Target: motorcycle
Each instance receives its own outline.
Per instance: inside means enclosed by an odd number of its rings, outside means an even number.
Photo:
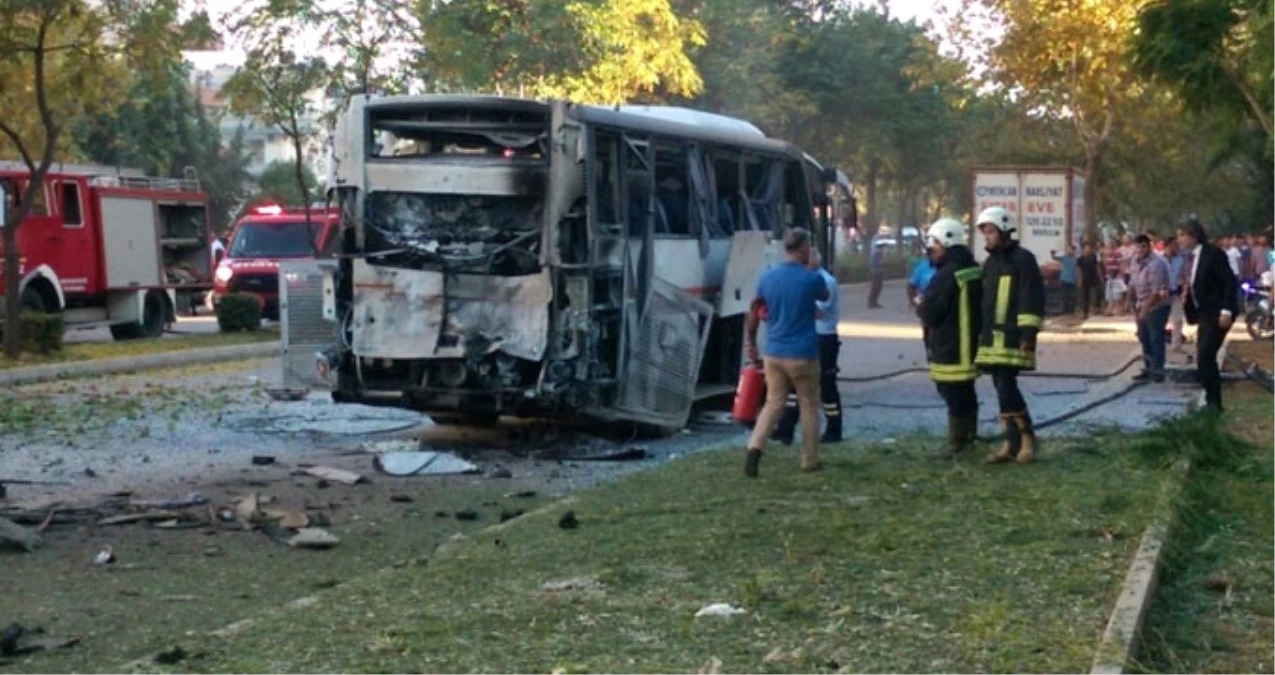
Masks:
[[[1272,272],[1266,272],[1258,285],[1253,285],[1248,282],[1243,283],[1243,289],[1246,295],[1251,293],[1254,301],[1249,304],[1245,316],[1245,324],[1250,337],[1255,340],[1275,340],[1275,317],[1272,312]]]

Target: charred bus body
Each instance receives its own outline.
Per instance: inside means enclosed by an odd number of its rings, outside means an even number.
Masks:
[[[743,321],[757,277],[779,253],[777,238],[786,226],[809,227],[826,255],[831,241],[828,219],[838,177],[793,146],[769,139],[744,121],[674,108],[604,108],[493,97],[429,96],[354,99],[338,124],[329,188],[342,213],[342,257],[333,282],[339,343],[318,365],[335,385],[335,400],[410,407],[441,416],[488,423],[501,414],[630,422],[667,433],[684,426],[694,400],[733,391],[741,364]]]

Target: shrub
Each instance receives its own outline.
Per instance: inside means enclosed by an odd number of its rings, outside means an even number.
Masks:
[[[48,314],[28,311],[20,314],[20,351],[29,353],[48,354],[61,351],[63,344],[63,338],[65,331],[65,323],[62,314]]]
[[[257,296],[244,294],[233,294],[222,297],[219,301],[216,308],[216,314],[219,328],[222,332],[255,331],[260,329],[262,317],[262,303]]]

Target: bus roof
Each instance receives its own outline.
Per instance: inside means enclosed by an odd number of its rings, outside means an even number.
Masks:
[[[656,135],[679,136],[804,160],[807,156],[790,143],[767,137],[754,125],[744,120],[687,108],[637,105],[597,106],[572,104],[576,118],[590,123],[627,129],[633,129]],[[550,103],[541,101],[489,95],[447,94],[428,94],[424,95],[367,96],[364,103],[369,113],[390,113],[422,108],[461,109],[469,107],[504,109],[514,112],[549,115]]]

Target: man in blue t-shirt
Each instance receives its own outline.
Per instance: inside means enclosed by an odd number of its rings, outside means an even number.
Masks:
[[[755,298],[746,320],[745,347],[747,358],[755,362],[759,357],[756,339],[761,310],[767,313],[766,342],[760,353],[763,361],[767,388],[767,399],[749,440],[745,473],[751,477],[757,477],[760,458],[767,440],[783,412],[786,397],[791,388],[797,393],[802,431],[801,467],[803,471],[815,471],[821,468],[819,460],[819,345],[816,328],[816,302],[829,300],[829,292],[824,280],[819,274],[808,269],[812,250],[810,232],[794,227],[785,233],[783,243],[787,259],[765,272],[759,282]]]

